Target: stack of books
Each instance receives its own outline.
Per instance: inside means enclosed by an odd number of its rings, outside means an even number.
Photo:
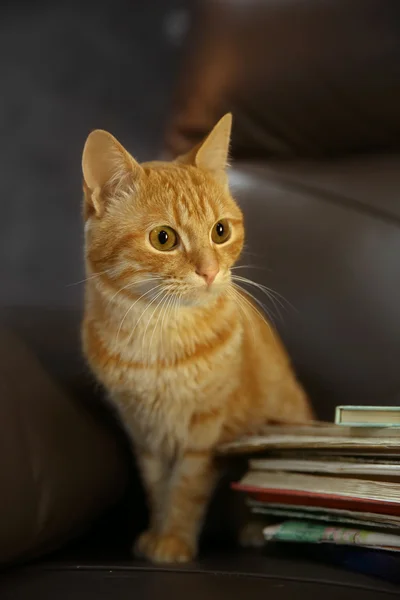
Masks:
[[[248,437],[220,447],[220,454],[227,455],[245,454],[249,456],[249,470],[241,480],[231,485],[235,490],[245,494],[250,512],[264,519],[263,536],[266,541],[316,543],[342,545],[353,545],[385,551],[400,552],[400,408],[368,407],[345,407],[337,407],[335,424],[317,422],[301,426],[287,425],[268,426],[261,435]]]

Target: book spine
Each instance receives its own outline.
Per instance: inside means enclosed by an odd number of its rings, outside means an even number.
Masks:
[[[301,521],[286,521],[286,522],[264,528],[263,533],[266,540],[308,543],[330,543],[342,545],[355,545],[369,547],[385,547],[400,548],[400,536],[363,530],[338,527],[328,527],[313,523]]]
[[[349,428],[396,428],[400,427],[400,423],[396,420],[394,422],[390,420],[390,414],[399,413],[400,411],[399,407],[395,406],[371,406],[345,405],[343,406],[337,406],[335,410],[335,416],[334,423],[337,425]],[[385,414],[386,418],[382,418],[378,420],[371,420],[365,417],[365,415],[374,415],[374,413]],[[360,414],[360,420],[355,420],[353,419],[347,420],[348,412]]]
[[[284,518],[292,520],[305,520],[309,522],[321,521],[325,523],[331,523],[340,524],[353,527],[355,526],[368,528],[392,530],[398,532],[399,528],[399,524],[388,523],[363,519],[358,519],[355,517],[350,517],[328,513],[324,514],[309,511],[305,512],[290,509],[266,508],[256,506],[250,508],[251,513],[257,515],[263,515],[267,517],[280,518]]]

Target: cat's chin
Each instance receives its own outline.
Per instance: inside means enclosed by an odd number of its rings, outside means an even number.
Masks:
[[[212,286],[209,288],[201,288],[186,295],[181,297],[179,301],[180,305],[189,307],[191,306],[196,307],[201,306],[205,306],[216,301],[224,292],[225,287],[217,285],[219,286]]]

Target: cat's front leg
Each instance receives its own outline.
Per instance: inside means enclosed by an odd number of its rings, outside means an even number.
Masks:
[[[144,554],[149,560],[158,563],[188,562],[196,555],[198,538],[203,519],[208,503],[216,482],[217,473],[210,450],[193,450],[187,449],[176,460],[169,485],[169,493],[164,499],[164,505],[162,512],[161,527],[156,535],[151,535],[146,544],[146,550]]]
[[[136,456],[146,494],[149,512],[149,528],[141,534],[135,542],[133,550],[137,557],[146,557],[151,550],[155,539],[159,536],[161,528],[166,499],[168,495],[168,486],[171,475],[171,468],[169,463],[162,457],[153,452],[142,447],[136,449]]]

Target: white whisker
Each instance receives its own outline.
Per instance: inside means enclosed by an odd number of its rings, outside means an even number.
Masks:
[[[177,323],[178,321],[178,312],[180,301],[182,297],[182,293],[181,291],[177,297],[176,296],[175,311],[175,319]]]
[[[99,277],[104,274],[106,274],[110,271],[109,270],[105,270],[105,271],[94,273],[83,279],[79,281],[67,284],[66,287],[70,287],[82,284],[91,280]]]
[[[249,308],[255,312],[258,316],[262,318],[262,319],[268,327],[273,336],[273,331],[270,324],[266,318],[264,312],[262,312],[251,303],[246,297],[242,295],[241,298]],[[236,284],[233,284],[239,291],[251,297],[263,310],[267,312],[264,305],[248,291],[242,288]]]
[[[252,308],[257,311],[260,316],[265,319],[265,315],[272,319],[272,317],[269,312],[266,306],[257,298],[249,291],[245,289],[239,285],[233,282],[233,286],[241,293],[242,300],[249,303]],[[261,309],[260,310],[252,304],[246,296],[249,296]]]
[[[128,338],[126,346],[127,345],[128,346],[137,327],[144,315],[147,311],[154,303],[164,292],[164,289],[161,289],[161,291],[159,290],[156,295],[146,307],[145,307],[137,321],[133,329]],[[161,284],[160,285],[155,287],[163,287]]]
[[[134,307],[137,303],[150,293],[163,286],[160,284],[152,288],[143,294],[136,300],[131,305],[126,312],[119,326],[116,338],[116,344],[118,344],[118,341],[122,326],[128,314]]]
[[[237,291],[234,287],[231,287],[228,291],[228,293],[229,291],[231,296],[237,304],[239,308],[250,325],[251,330],[253,335],[253,339],[255,339],[255,326],[246,309],[246,306],[241,295]]]
[[[294,308],[289,301],[285,299],[282,295],[268,287],[263,285],[244,277],[236,275],[232,275],[232,280],[240,282],[246,285],[250,285],[256,288],[266,295],[271,301],[281,320],[283,320],[279,307],[284,309],[286,308],[283,302],[285,302],[289,307]],[[279,306],[278,308],[277,303]]]
[[[233,276],[235,279],[248,284],[256,287],[268,295],[273,295],[277,300],[278,298],[282,301],[285,302],[290,306],[292,306],[288,300],[281,294],[275,290],[264,285],[242,276],[234,275]]]
[[[153,337],[162,312],[163,303],[165,302],[168,297],[168,293],[164,290],[164,295],[161,299],[157,304],[152,313],[145,328],[142,339],[142,354],[144,357],[144,344],[147,331],[150,324],[156,311],[160,308],[160,310],[155,324],[154,324],[149,346],[148,345],[149,353],[149,358],[147,362],[149,363]]]
[[[171,313],[174,306],[174,301],[176,304],[177,298],[175,295],[171,295],[169,300],[166,304],[164,313],[161,322],[161,343],[162,353],[166,355],[164,347],[164,332],[165,334],[164,326],[164,322],[167,315],[171,308]]]
[[[253,269],[259,269],[266,270],[265,267],[258,266],[252,265],[238,265],[230,268],[231,271],[234,270],[246,268]]]
[[[111,304],[118,294],[125,290],[140,284],[145,283],[161,280],[163,278],[156,276],[158,277],[154,277],[131,282],[121,288],[110,298],[108,302],[108,306]]]
[[[155,325],[154,325],[148,348],[149,350],[149,357],[147,362],[149,363],[150,361],[150,355],[152,348],[152,344],[154,336],[161,316],[166,303],[168,302],[169,298],[168,294],[166,293],[155,310],[160,306],[160,309]]]

